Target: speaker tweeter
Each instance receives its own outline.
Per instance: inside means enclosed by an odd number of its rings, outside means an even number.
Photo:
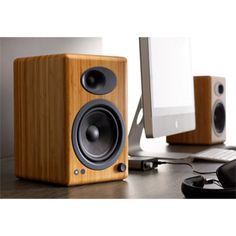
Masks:
[[[84,88],[84,89],[93,94],[100,95],[106,94],[112,92],[116,85],[116,75],[110,69],[103,67],[92,67],[94,68],[90,68],[84,72],[81,78],[81,83]]]

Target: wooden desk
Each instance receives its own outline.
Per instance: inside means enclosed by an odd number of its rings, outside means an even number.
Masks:
[[[157,170],[145,172],[134,171],[130,171],[129,176],[126,180],[113,182],[93,184],[81,186],[69,187],[64,187],[31,181],[18,179],[14,176],[13,167],[13,158],[5,158],[0,161],[1,165],[1,198],[182,198],[184,197],[181,191],[181,183],[186,178],[194,175],[190,167],[182,165],[160,165]],[[195,169],[202,171],[208,171],[215,170],[221,163],[194,162],[193,165]],[[214,173],[213,175],[206,175],[209,177],[214,177]]]

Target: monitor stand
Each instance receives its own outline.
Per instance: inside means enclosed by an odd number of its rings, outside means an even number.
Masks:
[[[189,158],[190,153],[184,153],[172,152],[166,151],[168,152],[157,153],[145,151],[141,148],[141,139],[142,133],[144,129],[143,120],[143,116],[140,122],[138,121],[140,110],[141,112],[142,106],[142,99],[140,98],[132,124],[129,134],[128,138],[129,142],[129,169],[133,169],[148,170],[156,168],[158,164],[158,160],[170,160],[175,161],[177,160],[182,161],[187,159],[185,158]]]

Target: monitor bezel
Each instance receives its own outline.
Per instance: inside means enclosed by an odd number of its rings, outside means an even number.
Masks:
[[[145,132],[147,138],[152,138],[166,136],[180,133],[193,130],[195,129],[195,110],[193,105],[194,112],[176,114],[163,116],[154,115],[153,112],[152,102],[150,68],[149,43],[150,38],[146,37],[141,37],[143,38],[139,38],[140,56],[141,77],[142,97],[143,116],[143,120]],[[194,91],[194,84],[193,86],[193,93]]]

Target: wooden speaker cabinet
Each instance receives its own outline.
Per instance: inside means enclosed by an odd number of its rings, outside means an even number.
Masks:
[[[195,76],[194,79],[195,101],[196,121],[196,130],[192,131],[170,136],[167,137],[167,142],[171,144],[203,144],[203,145],[223,143],[226,138],[226,129],[225,125],[226,121],[226,113],[225,109],[226,101],[226,88],[225,79],[221,77],[205,76]]]
[[[127,117],[127,63],[125,58],[117,57],[100,56],[69,54],[61,54],[15,59],[14,64],[14,116],[15,138],[15,173],[17,177],[65,185],[74,185],[125,179],[128,174]]]

